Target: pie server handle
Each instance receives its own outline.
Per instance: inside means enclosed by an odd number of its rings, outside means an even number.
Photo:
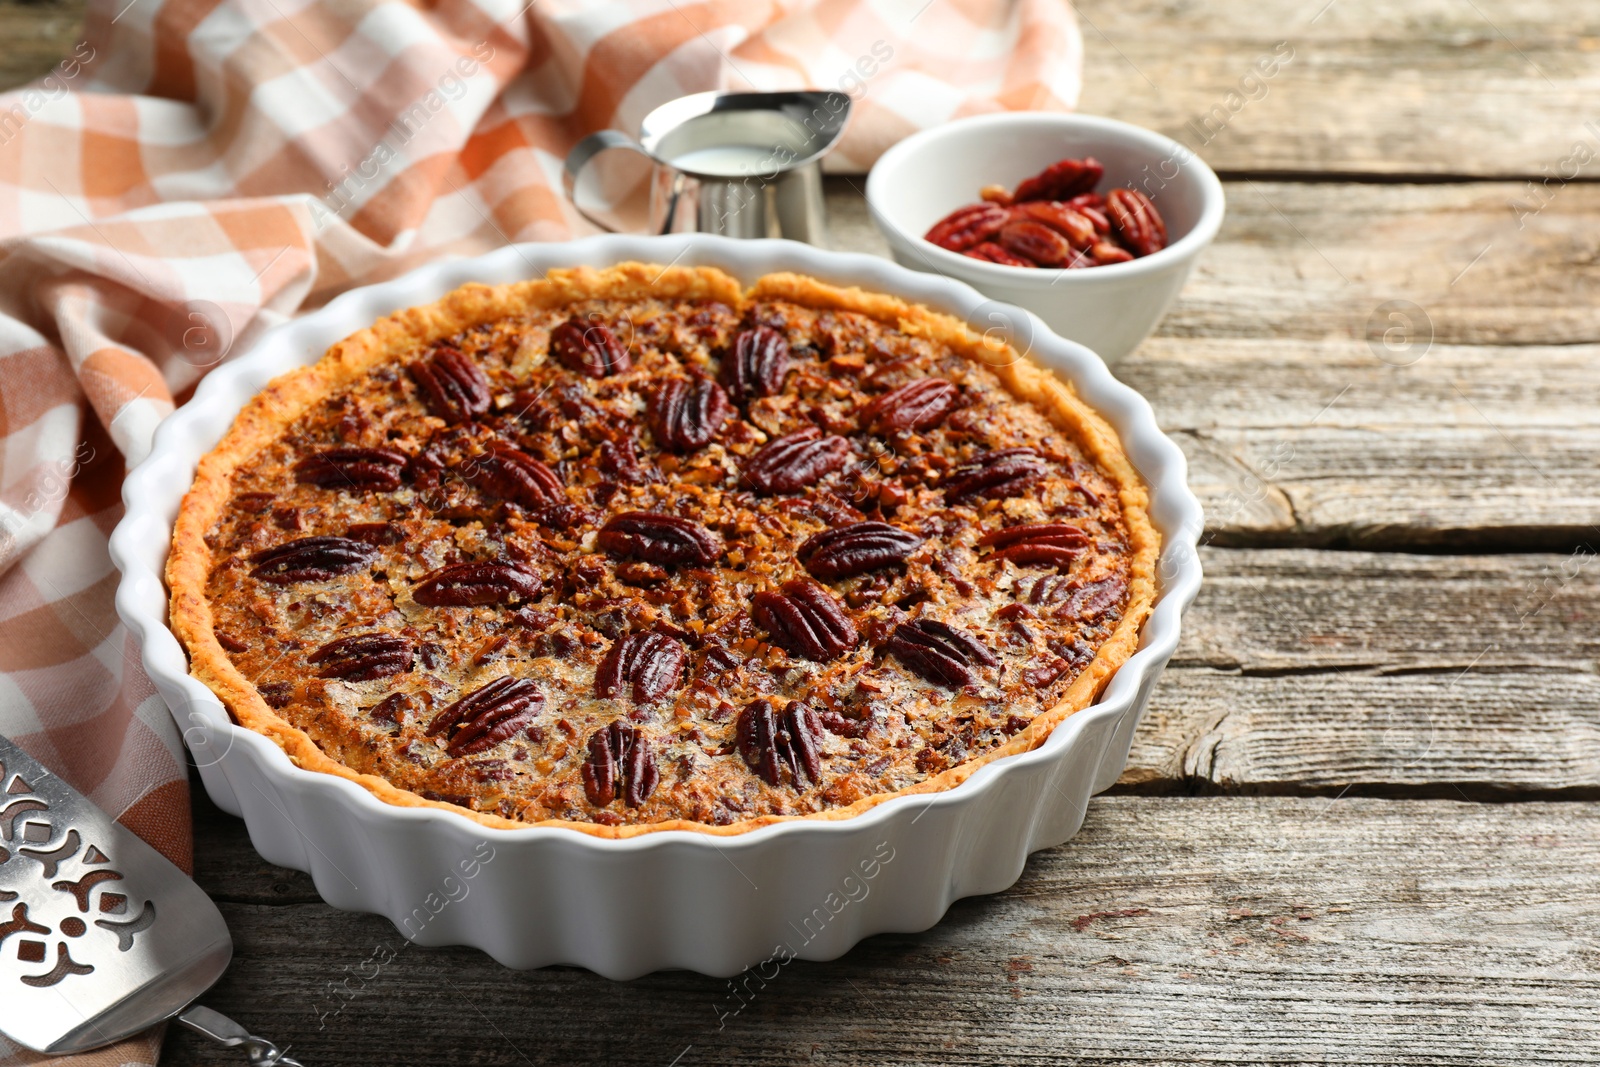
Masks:
[[[212,1009],[202,1006],[192,1006],[177,1016],[177,1023],[226,1047],[243,1049],[251,1067],[304,1067],[299,1061],[289,1057],[271,1041],[251,1034],[240,1024]]]

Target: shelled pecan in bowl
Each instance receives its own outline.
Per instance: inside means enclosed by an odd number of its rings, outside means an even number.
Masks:
[[[1165,249],[1168,239],[1166,224],[1148,196],[1132,188],[1114,188],[1103,194],[1094,190],[1104,176],[1104,166],[1092,157],[1059,160],[1011,190],[992,184],[980,190],[980,201],[957,208],[927,231],[924,240],[974,259],[1015,267],[1084,268],[1126,262]]]

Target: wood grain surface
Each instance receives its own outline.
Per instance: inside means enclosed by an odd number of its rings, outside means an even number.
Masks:
[[[1137,734],[1121,786],[1142,791],[1370,794],[1499,799],[1530,795],[1600,799],[1600,555],[1457,556],[1210,549],[1201,552],[1207,580],[1185,621],[1183,639]]]
[[[219,896],[238,945],[236,962],[206,1002],[282,1040],[308,1065],[573,1064],[1052,1064],[1584,1064],[1599,1061],[1600,953],[1594,926],[1593,861],[1600,852],[1600,814],[1593,805],[1261,797],[1156,798],[1113,796],[1093,801],[1083,830],[1069,845],[1035,855],[1017,885],[1001,895],[960,901],[926,934],[874,936],[833,964],[794,963],[737,998],[724,981],[676,973],[616,984],[570,968],[510,973],[474,950],[413,950],[381,919],[337,913],[318,903],[306,877],[266,868],[239,835],[203,824],[200,881]],[[180,1035],[169,1040],[170,1064],[237,1062]]]
[[[1575,0],[1412,0],[1400,5],[1377,0],[1202,0],[1195,2],[1089,0],[1078,4],[1086,56],[1081,109],[1154,128],[1183,141],[1223,172],[1393,176],[1541,178],[1570,155],[1575,140],[1600,146],[1600,133],[1585,126],[1598,118],[1589,102],[1600,83],[1600,8]],[[1286,47],[1293,55],[1268,78],[1258,64]]]
[[[44,76],[82,41],[84,3],[80,0],[0,0],[0,68],[0,88],[10,88]]]
[[[725,982],[674,973],[617,985],[570,968],[514,974],[474,951],[409,949],[383,920],[328,909],[305,876],[262,863],[240,825],[197,797],[197,878],[225,907],[239,955],[209,1003],[283,1042],[308,1064],[1048,1063],[1053,1064],[1579,1064],[1600,1062],[1600,887],[1600,477],[1600,113],[1600,7],[1577,0],[1255,0],[1079,0],[1087,57],[1082,109],[1157,128],[1188,144],[1225,176],[1229,218],[1157,334],[1118,368],[1185,450],[1207,512],[1206,583],[1113,794],[1096,799],[1074,841],[1036,856],[1010,892],[960,903],[931,932],[872,938],[834,964],[793,963],[740,1011]],[[42,75],[80,39],[81,0],[0,1],[0,86]],[[835,247],[885,255],[852,178],[827,189]],[[164,1064],[230,1064],[238,1056],[173,1032]],[[380,944],[400,953],[374,982],[347,981]],[[1559,177],[1580,145],[1596,156],[1569,181]],[[918,18],[956,17],[937,3]]]

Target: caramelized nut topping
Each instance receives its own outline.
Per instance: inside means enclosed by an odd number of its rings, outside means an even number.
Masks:
[[[600,663],[595,675],[595,696],[602,698],[617,698],[629,692],[634,702],[642,704],[658,700],[679,687],[687,661],[687,654],[681,642],[663,634],[651,632],[628,634],[616,640]]]
[[[859,642],[858,632],[837,600],[818,584],[807,579],[797,579],[784,583],[780,592],[766,591],[756,594],[752,602],[752,615],[771,635],[773,643],[792,653],[816,662],[826,662],[836,659],[855,648]]]
[[[299,461],[294,468],[297,481],[334,489],[387,491],[397,488],[401,481],[401,472],[409,461],[405,454],[390,449],[338,448],[318,452]]]
[[[995,551],[988,557],[992,560],[1008,560],[1021,564],[1046,564],[1065,568],[1089,547],[1091,541],[1087,534],[1076,526],[1059,523],[1043,523],[1001,528],[985,534],[978,540],[980,545],[992,546]]]
[[[1126,581],[1118,575],[1082,585],[1071,592],[1065,607],[1065,614],[1069,617],[1086,622],[1094,622],[1115,609],[1125,601],[1127,592]]]
[[[339,639],[320,647],[307,658],[313,666],[321,666],[318,677],[353,681],[364,681],[392,675],[409,669],[412,656],[412,643],[401,635],[379,632],[372,632]]]
[[[940,424],[959,402],[959,391],[950,381],[940,378],[923,378],[908,383],[876,398],[863,409],[861,421],[866,428],[881,433],[927,430]]]
[[[708,444],[733,411],[725,390],[715,382],[698,375],[690,379],[674,378],[661,384],[651,396],[647,413],[649,425],[660,447],[675,452],[694,452]]]
[[[368,564],[377,552],[373,547],[362,542],[335,536],[316,536],[293,540],[253,554],[249,560],[256,565],[249,574],[257,580],[273,584],[287,584],[305,581],[322,581],[360,569]]]
[[[385,546],[403,543],[405,539],[405,531],[391,522],[353,524],[346,529],[346,534],[349,538],[375,546]]]
[[[770,326],[762,324],[745,328],[737,334],[731,350],[722,361],[721,381],[735,400],[743,401],[775,395],[781,391],[790,365],[791,346],[782,333]]]
[[[632,360],[628,350],[605,323],[573,317],[556,327],[550,334],[550,353],[569,369],[590,378],[598,379],[632,370]]]
[[[566,503],[566,495],[560,478],[541,461],[504,442],[496,441],[491,443],[483,454],[470,458],[462,464],[462,471],[469,482],[501,498],[531,508]]]
[[[824,581],[832,581],[854,576],[902,562],[923,544],[923,539],[914,533],[885,523],[868,521],[855,523],[823,531],[808,538],[799,548],[797,556],[802,565],[815,577]]]
[[[425,734],[431,738],[449,730],[446,751],[451,757],[482,752],[511,737],[535,718],[545,705],[544,695],[531,680],[503,676],[475,690],[443,709],[427,727]]]
[[[747,461],[742,470],[743,481],[760,493],[767,495],[795,493],[814,484],[826,475],[842,468],[848,461],[851,454],[851,445],[842,437],[824,434],[813,425],[770,442]]]
[[[270,707],[276,709],[281,709],[290,705],[294,698],[294,686],[287,682],[270,682],[258,684],[257,688],[265,703]]]
[[[637,808],[649,798],[660,780],[655,755],[648,739],[639,728],[615,721],[591,735],[588,745],[588,755],[581,772],[586,796],[593,806],[608,807],[620,794],[626,807]]]
[[[228,652],[241,653],[248,651],[249,645],[223,630],[213,630],[214,635],[219,644]]]
[[[822,727],[817,712],[805,703],[791,700],[780,714],[771,700],[761,699],[751,703],[739,715],[736,722],[736,743],[739,754],[753,771],[770,786],[780,786],[785,777],[797,792],[803,791],[821,778]]]
[[[977,680],[973,666],[996,667],[1000,662],[990,651],[969,634],[936,620],[922,619],[898,627],[884,647],[885,651],[897,657],[909,669],[930,682],[956,688],[975,684]]]
[[[1057,574],[1040,577],[1027,586],[1026,596],[1029,603],[1040,606],[1061,605],[1054,613],[1060,617],[1088,622],[1094,622],[1124,601],[1127,594],[1126,580],[1117,575],[1086,583],[1080,580]]]
[[[370,717],[375,721],[399,725],[404,725],[421,702],[415,695],[402,691],[396,691],[386,696],[368,710]]]
[[[614,517],[600,529],[597,539],[600,546],[609,556],[625,559],[631,558],[666,566],[691,564],[704,566],[714,562],[721,553],[721,543],[715,536],[697,523],[671,515],[640,512],[629,512]]]
[[[460,423],[487,412],[491,400],[490,387],[487,377],[474,361],[452,346],[442,344],[437,346],[431,358],[411,363],[407,369],[422,391],[431,412],[448,423]]]
[[[1017,496],[1049,474],[1049,467],[1036,450],[1029,446],[988,452],[972,463],[955,469],[943,483],[946,500],[951,503],[961,503],[976,497],[995,499]]]
[[[475,562],[448,566],[428,576],[413,590],[413,597],[418,603],[431,607],[479,606],[533,600],[539,595],[542,584],[537,576],[510,564],[487,562]]]
[[[487,820],[587,822],[609,836],[675,820],[713,826],[850,809],[975,760],[1042,740],[1029,724],[1060,703],[1132,609],[1129,592],[1146,565],[1124,511],[1130,495],[1062,421],[1010,392],[999,374],[932,327],[774,296],[723,302],[652,293],[532,305],[502,319],[450,328],[447,338],[330,389],[233,468],[231,498],[204,537],[212,558],[203,593],[214,635],[194,652],[223,657],[330,759],[418,796],[463,805]],[[990,204],[1002,219],[968,253],[991,253],[1005,223],[1029,220],[1072,242],[1122,245],[1098,193],[1073,200]],[[972,214],[948,228],[956,243],[981,234],[994,220]]]

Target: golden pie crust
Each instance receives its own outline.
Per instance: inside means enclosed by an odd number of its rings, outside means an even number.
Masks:
[[[346,777],[385,802],[407,807],[432,807],[463,814],[488,827],[563,826],[602,837],[627,837],[660,830],[689,830],[729,836],[785,819],[848,819],[894,796],[937,792],[955,787],[980,767],[995,759],[1029,750],[1040,743],[1068,716],[1092,703],[1116,669],[1134,653],[1155,595],[1154,567],[1160,539],[1148,520],[1148,491],[1125,454],[1112,428],[1076,395],[1073,390],[1005,345],[971,331],[962,321],[884,294],[838,288],[800,274],[775,274],[762,277],[746,291],[731,277],[715,269],[625,263],[605,270],[577,269],[551,271],[544,279],[494,287],[471,284],[450,293],[438,302],[393,314],[331,347],[317,363],[278,377],[245,406],[217,448],[202,459],[175,524],[167,581],[171,590],[171,625],[190,655],[191,674],[216,693],[239,724],[271,738],[301,768]],[[859,680],[889,677],[889,694],[927,695],[925,712],[960,704],[976,716],[966,716],[966,744],[978,744],[973,750],[958,744],[953,749],[947,733],[936,733],[946,748],[936,751],[931,744],[917,758],[926,775],[905,785],[873,791],[864,771],[846,780],[840,776],[829,795],[843,802],[820,800],[815,788],[810,794],[801,789],[796,772],[767,786],[751,777],[748,784],[737,776],[754,774],[737,751],[732,751],[732,724],[727,719],[701,721],[707,703],[650,713],[667,715],[665,725],[646,718],[646,727],[668,736],[685,753],[662,772],[673,777],[680,817],[664,817],[660,811],[646,821],[632,821],[634,814],[620,799],[606,811],[591,811],[577,790],[574,768],[584,757],[586,736],[563,739],[557,731],[565,756],[557,762],[565,769],[552,773],[552,783],[559,774],[566,775],[562,787],[550,786],[545,798],[513,811],[514,805],[527,801],[528,791],[501,789],[491,779],[484,795],[497,802],[493,810],[474,810],[483,798],[433,798],[397,784],[384,775],[356,770],[347,764],[368,758],[363,753],[380,749],[371,765],[400,766],[384,750],[383,733],[356,737],[328,723],[344,723],[367,690],[393,679],[381,679],[347,686],[343,682],[308,683],[306,704],[292,703],[284,708],[273,708],[258,687],[272,673],[291,668],[275,660],[271,665],[250,659],[247,653],[240,658],[251,665],[257,680],[250,679],[218,636],[218,613],[231,620],[249,617],[242,611],[240,569],[247,564],[221,555],[214,558],[213,543],[224,539],[224,528],[247,531],[252,540],[245,547],[259,547],[263,540],[291,536],[263,521],[238,522],[242,502],[258,503],[267,493],[246,489],[262,476],[289,473],[282,463],[272,467],[299,431],[296,428],[314,424],[338,397],[374,389],[379,376],[392,394],[416,395],[416,389],[400,369],[442,343],[458,344],[464,351],[473,344],[509,342],[520,337],[520,367],[529,361],[548,378],[554,366],[553,357],[539,350],[528,355],[529,341],[541,338],[546,325],[569,312],[594,314],[594,308],[614,314],[620,309],[637,308],[642,330],[657,328],[667,331],[653,340],[642,333],[633,340],[641,352],[649,348],[651,355],[641,356],[641,365],[666,359],[678,371],[697,359],[709,373],[734,331],[763,316],[821,335],[824,323],[858,339],[867,338],[867,351],[820,353],[807,349],[809,383],[820,383],[849,400],[850,389],[865,388],[847,382],[843,385],[830,385],[830,376],[860,364],[867,377],[889,366],[887,381],[893,381],[895,359],[918,366],[958,356],[964,367],[953,371],[967,394],[1005,414],[1004,397],[996,395],[994,384],[1044,418],[1040,425],[1053,441],[1057,434],[1067,445],[1056,444],[1082,459],[1068,466],[1076,479],[1102,488],[1101,494],[1083,489],[1084,499],[1095,501],[1099,510],[1087,520],[1106,532],[1087,554],[1105,556],[1093,565],[1113,569],[1126,599],[1109,616],[1114,619],[1084,633],[1094,634],[1093,656],[1086,664],[1078,662],[1056,700],[1028,716],[1025,727],[1012,715],[1002,737],[998,721],[999,683],[954,691],[910,674],[902,666],[886,666],[882,648],[884,629],[909,615],[939,613],[959,621],[963,598],[950,593],[951,585],[939,584],[937,603],[923,590],[882,606],[871,599],[881,588],[884,598],[901,592],[907,578],[850,578],[852,602],[868,604],[864,612],[856,612],[864,635],[850,665],[836,671],[854,670]],[[972,568],[982,561],[973,547],[977,523],[1013,523],[1041,516],[1028,510],[1039,504],[1026,496],[979,503],[976,519],[955,527],[965,546],[958,554],[954,548],[917,572],[931,575],[929,583],[944,583],[939,574],[949,574],[955,588],[972,589]],[[796,407],[784,408],[780,398],[758,409],[752,402],[744,421],[736,409],[728,426],[735,426],[743,439],[714,446],[731,471],[777,434],[764,431],[749,419],[766,421],[772,430],[788,429]],[[802,689],[828,673],[815,665],[762,643],[756,656],[736,670],[755,673],[740,683],[743,693],[790,685],[780,680],[798,678]],[[911,772],[905,745],[896,753],[886,739],[892,731],[875,741],[871,716],[884,714],[884,707],[869,702],[875,712],[863,712],[859,707],[844,707],[845,712],[866,714],[866,740],[827,735],[827,743],[840,760],[878,757],[864,765],[889,762],[901,781]],[[1051,568],[990,561],[990,571],[1004,575],[991,582],[986,579],[969,597],[988,606],[1009,595],[1013,600],[1026,601],[1024,593],[1053,572]],[[797,495],[826,497],[810,509],[782,511],[787,506],[765,499],[752,502],[725,489],[705,498],[735,500],[739,508],[766,508],[774,514],[805,516],[793,521],[797,530],[815,532],[818,521],[825,528],[837,524],[826,520],[828,501],[839,503],[839,497],[805,489]],[[1037,620],[1032,609],[1011,609],[1009,625],[1029,635],[1024,639],[1012,636],[1024,650],[1016,664],[1003,663],[996,678],[1008,671],[1040,670],[1031,664],[1039,657],[1027,651],[1038,639],[1035,630],[1048,631],[1052,623]],[[453,763],[470,763],[479,769],[479,763],[504,776],[508,763],[521,774],[538,756],[523,751],[532,746],[519,736],[506,742],[519,756],[476,761],[456,760],[446,769],[462,781],[478,781]],[[552,675],[541,679],[550,699],[547,718],[581,705],[586,715],[595,713],[596,704],[585,694],[570,695],[571,682]],[[318,491],[330,494],[326,507],[312,507],[309,533],[325,532],[327,522],[337,523],[341,507],[355,507],[347,495],[302,487],[292,491],[302,494]],[[673,479],[689,477],[687,464],[677,458],[662,460],[663,466],[677,474],[656,477],[670,484],[630,486],[606,492],[659,495],[682,487]],[[230,644],[242,648],[272,636],[284,648],[289,615],[263,619],[261,634],[226,633]],[[708,794],[686,784],[697,772],[715,788],[739,794],[728,809],[717,809],[714,818],[704,810]],[[584,628],[568,618],[543,638],[543,660],[531,651],[515,664],[549,663],[550,641],[571,641],[560,634]],[[460,631],[477,635],[496,632],[493,613],[497,608],[430,608],[485,619],[483,631]],[[594,636],[590,644],[570,652],[590,668],[603,650],[601,636],[585,631],[579,636]],[[606,557],[595,549],[591,529],[578,539],[565,562],[592,555],[597,561]],[[927,735],[908,712],[897,719],[899,736],[917,743]],[[303,601],[286,605],[262,600],[256,604],[257,615],[304,609]],[[556,595],[557,577],[547,579],[544,616],[569,610],[549,598]],[[704,329],[709,338],[702,349],[696,344],[693,331],[684,325],[702,318],[712,324]],[[463,542],[482,555],[481,531],[466,521]],[[924,501],[936,501],[937,479],[931,490],[914,478],[911,496]],[[653,343],[661,340],[664,353],[667,339],[689,337],[672,355],[657,354]],[[440,752],[427,754],[433,762],[416,773],[424,775],[446,766],[446,758]],[[505,672],[492,659],[485,669],[472,668],[478,680]],[[932,504],[920,512],[925,529],[939,529]],[[952,440],[981,436],[984,428],[965,424],[964,435],[952,432]],[[1014,412],[1013,422],[1000,421],[1025,430],[1030,417],[1026,411]],[[519,534],[537,528],[511,508]],[[567,376],[592,391],[600,387],[576,373]],[[918,468],[926,482],[940,472],[924,463]],[[542,786],[536,771],[531,779],[514,781],[531,789]],[[288,509],[293,522],[304,522],[307,509]],[[662,459],[662,453],[646,445],[646,463]],[[618,582],[615,563],[608,563],[605,582]],[[578,471],[578,464],[565,476],[594,478],[593,471]],[[345,744],[343,761],[324,750]],[[409,612],[415,608],[404,591],[396,595]],[[408,748],[416,751],[418,723],[414,723]],[[780,712],[783,700],[794,694],[773,690]],[[988,731],[974,734],[974,721],[990,723]],[[517,323],[544,322],[545,326],[518,329]],[[561,534],[550,535],[542,526],[536,529],[562,545]],[[739,536],[723,537],[728,545],[742,545]],[[943,511],[964,516],[969,512],[946,506]],[[626,713],[626,697],[618,705],[618,719]],[[810,413],[815,417],[826,405],[814,403]],[[522,647],[520,636],[512,643],[513,656]],[[615,513],[603,503],[592,512]],[[893,512],[874,513],[879,518],[894,520]],[[437,677],[420,679],[440,689]],[[938,536],[928,538],[930,551],[937,546]],[[402,545],[396,552],[411,552],[415,546]],[[877,640],[865,635],[876,624]],[[697,756],[690,741],[709,755]],[[322,746],[306,727],[320,733]],[[1083,647],[1077,636],[1070,643],[1077,648]],[[740,619],[747,634],[752,624]],[[829,366],[843,354],[849,359]],[[505,383],[496,379],[497,395]],[[292,669],[309,673],[309,668],[293,666]],[[927,451],[935,462],[937,448]],[[736,648],[749,648],[750,638]],[[457,690],[440,697],[461,696]],[[710,683],[695,683],[703,691]],[[691,799],[698,808],[688,811]],[[403,734],[405,723],[395,724]],[[817,507],[825,518],[817,520]]]

